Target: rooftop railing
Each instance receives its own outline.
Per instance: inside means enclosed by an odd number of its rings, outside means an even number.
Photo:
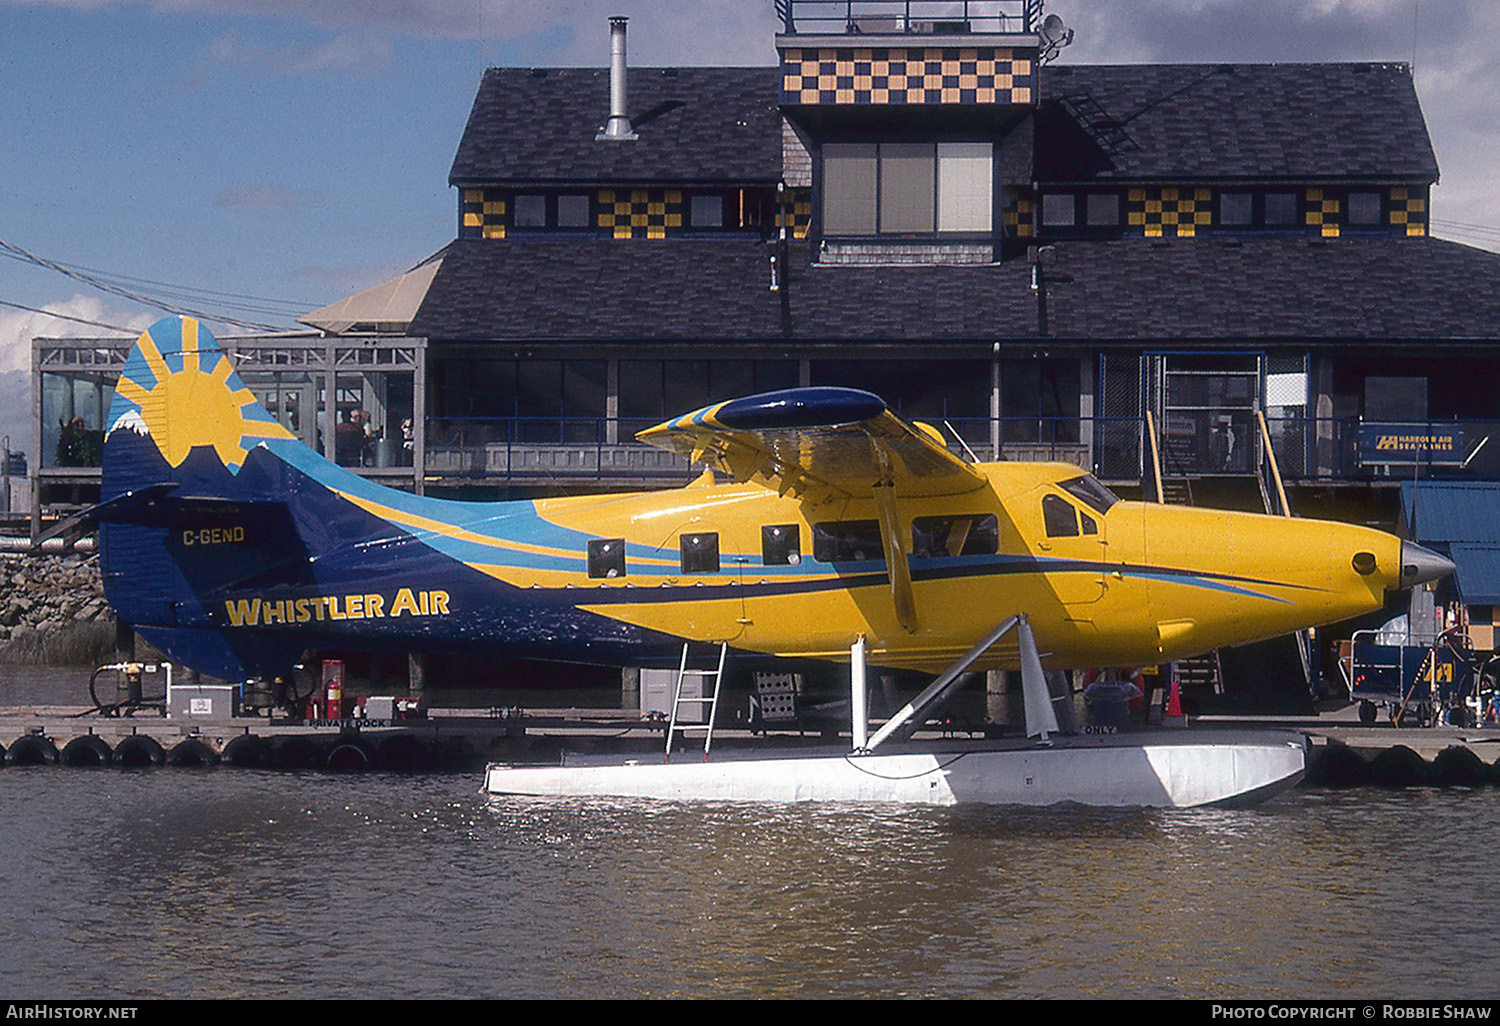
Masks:
[[[1030,34],[1036,32],[1042,18],[1043,0],[865,0],[776,0],[776,7],[786,35],[940,35],[963,34]]]

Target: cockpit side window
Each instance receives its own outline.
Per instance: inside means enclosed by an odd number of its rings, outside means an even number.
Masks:
[[[1045,531],[1048,537],[1071,537],[1080,535],[1077,512],[1070,503],[1058,496],[1047,493],[1042,500],[1042,507]]]
[[[1092,475],[1087,474],[1059,482],[1059,487],[1091,507],[1102,515],[1106,513],[1120,499]]]

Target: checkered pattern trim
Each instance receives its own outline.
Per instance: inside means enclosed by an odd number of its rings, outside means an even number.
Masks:
[[[1154,187],[1150,188],[1132,188],[1127,193],[1126,216],[1127,228],[1146,237],[1194,237],[1200,228],[1212,225],[1212,190],[1203,188]]]
[[[789,225],[791,237],[799,239],[807,237],[812,217],[812,207],[811,190],[805,188],[789,189],[787,195],[787,203],[777,208],[776,217],[776,227],[778,231],[785,225]]]
[[[475,189],[463,189],[461,197],[461,211],[460,238],[504,238],[506,231],[505,224],[507,208],[506,194],[495,190]]]
[[[787,105],[837,105],[1032,104],[1036,102],[1036,60],[1030,52],[996,47],[946,48],[880,48],[784,49],[781,54],[782,82],[781,103]]]
[[[1324,189],[1318,188],[1308,188],[1305,195],[1304,210],[1304,218],[1307,226],[1318,228],[1322,237],[1339,237],[1342,226],[1342,203],[1338,198],[1325,195]]]
[[[626,190],[605,189],[598,192],[598,227],[610,230],[615,239],[639,238],[661,239],[666,237],[667,229],[681,228],[684,223],[684,205],[681,190],[644,189]]]
[[[1406,187],[1395,187],[1390,192],[1387,205],[1387,219],[1389,224],[1403,230],[1407,236],[1424,236],[1427,232],[1427,211],[1426,190],[1410,189]]]
[[[1034,225],[1034,200],[1028,196],[1011,196],[1002,212],[1002,227],[1003,235],[1008,238],[1028,239],[1032,237]]]

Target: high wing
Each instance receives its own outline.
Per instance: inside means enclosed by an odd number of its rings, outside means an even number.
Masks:
[[[870,393],[849,388],[811,387],[784,390],[717,403],[638,433],[639,440],[707,464],[741,482],[759,479],[779,491],[815,503],[851,497],[868,497],[877,485],[891,486],[903,497],[960,495],[982,487],[987,480],[970,465],[946,450],[936,432],[907,422],[890,411],[883,400]]]
[[[779,491],[815,505],[836,499],[872,497],[875,501],[897,617],[908,632],[916,631],[917,619],[905,535],[898,529],[897,498],[958,496],[984,487],[987,478],[947,450],[934,430],[909,423],[892,413],[881,398],[861,390],[820,387],[784,390],[718,403],[638,433],[638,440],[686,455],[693,462],[704,462],[741,482],[760,480]]]

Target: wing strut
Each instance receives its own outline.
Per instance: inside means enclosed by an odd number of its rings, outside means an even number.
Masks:
[[[917,619],[909,562],[899,527],[894,483],[878,482],[872,489],[879,517],[879,523],[897,618],[907,633],[916,633]]]
[[[957,690],[958,681],[968,668],[1014,627],[1017,631],[1020,650],[1027,736],[1039,736],[1046,743],[1049,734],[1060,732],[1032,631],[1025,614],[1008,617],[937,678],[870,738],[866,751],[872,751],[891,737],[906,738],[915,730],[927,713]],[[864,681],[856,679],[853,686],[862,689]],[[861,736],[857,725],[854,736]]]

